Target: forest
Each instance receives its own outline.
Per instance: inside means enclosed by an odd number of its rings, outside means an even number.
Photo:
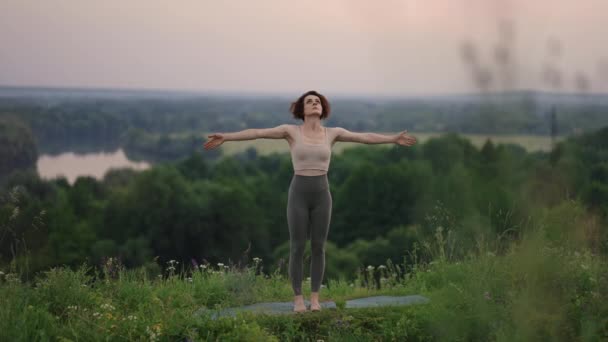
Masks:
[[[61,178],[49,181],[40,179],[31,166],[5,172],[2,194],[0,265],[14,261],[28,264],[29,271],[34,272],[58,265],[77,265],[83,260],[100,263],[109,256],[119,257],[127,266],[156,265],[154,261],[178,260],[184,263],[225,261],[247,263],[250,258],[260,257],[271,270],[288,256],[288,234],[285,211],[288,186],[293,173],[289,154],[276,154],[251,158],[231,158],[193,145],[193,152],[177,161],[158,162],[152,169],[141,172],[124,169],[111,170],[102,180],[82,176],[72,186]],[[496,145],[490,140],[479,150],[457,133],[446,133],[425,143],[406,148],[396,145],[388,149],[375,146],[357,146],[332,157],[330,177],[332,196],[335,204],[327,249],[329,277],[350,276],[362,265],[382,263],[388,259],[399,261],[422,239],[434,235],[439,228],[449,233],[449,242],[471,247],[483,240],[498,244],[518,238],[526,228],[545,219],[546,211],[557,210],[564,203],[574,202],[605,219],[608,212],[608,159],[606,146],[608,131],[606,127],[596,131],[571,137],[556,146],[551,153],[529,153],[516,144]],[[4,154],[17,165],[30,165],[41,148],[36,131],[53,132],[60,126],[67,137],[77,125],[53,125],[76,113],[44,120],[48,128],[29,128],[30,121],[6,117],[0,127],[19,134],[2,134]],[[107,139],[115,129],[99,132],[95,127],[108,124],[97,116],[84,116],[102,121],[81,120],[81,126],[97,132],[96,139]],[[594,249],[602,253],[608,252],[607,231],[599,229],[590,236]],[[150,126],[155,120],[148,119],[139,123],[154,132],[166,129],[167,125]],[[123,120],[115,119],[113,128],[121,127]],[[174,129],[188,125],[177,119]]]

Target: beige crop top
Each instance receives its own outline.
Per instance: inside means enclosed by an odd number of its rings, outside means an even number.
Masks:
[[[301,126],[298,125],[298,133],[292,146],[291,147],[292,164],[295,171],[310,169],[321,170],[328,171],[331,157],[331,147],[329,143],[326,126],[324,127],[325,139],[324,143],[318,144],[312,144],[303,141]]]

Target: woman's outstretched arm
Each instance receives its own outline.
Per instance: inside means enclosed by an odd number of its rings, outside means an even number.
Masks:
[[[336,141],[349,142],[354,142],[368,144],[373,144],[394,143],[406,146],[410,146],[416,143],[416,138],[407,134],[407,130],[401,132],[393,135],[388,135],[373,133],[362,133],[352,132],[340,127],[336,127],[337,132],[336,137]]]
[[[204,145],[204,149],[212,149],[217,147],[226,141],[233,141],[252,140],[261,138],[274,139],[279,139],[286,138],[288,134],[288,124],[284,124],[272,128],[252,129],[246,129],[238,132],[226,133],[215,133],[208,136],[209,140]]]
[[[251,140],[264,138],[271,139],[281,139],[286,137],[287,133],[288,125],[285,124],[270,128],[248,129],[237,132],[223,134],[226,141],[230,141]]]

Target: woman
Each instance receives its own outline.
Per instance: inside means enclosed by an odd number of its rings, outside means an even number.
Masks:
[[[309,226],[311,241],[311,311],[320,311],[319,291],[325,268],[325,244],[330,226],[332,203],[327,174],[331,156],[331,148],[335,142],[355,142],[369,144],[394,143],[405,146],[410,146],[416,143],[416,138],[408,135],[403,131],[395,135],[384,135],[372,133],[355,133],[340,127],[322,127],[322,121],[330,116],[330,104],[324,96],[314,91],[308,91],[291,104],[290,110],[295,118],[304,121],[301,125],[282,124],[273,128],[259,129],[249,129],[232,133],[217,133],[209,135],[209,139],[204,145],[204,149],[214,149],[226,141],[252,140],[261,138],[272,139],[285,139],[289,143],[294,171],[288,194],[287,215],[290,239],[289,276],[294,294],[294,312],[306,312],[301,286],[303,275],[303,257]]]

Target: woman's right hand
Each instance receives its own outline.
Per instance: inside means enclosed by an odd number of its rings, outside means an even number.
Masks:
[[[221,145],[225,140],[224,135],[221,133],[215,133],[208,136],[209,140],[204,144],[204,149],[209,150],[215,148]]]

